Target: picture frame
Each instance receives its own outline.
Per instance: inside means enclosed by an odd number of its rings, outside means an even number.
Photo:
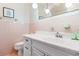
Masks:
[[[3,7],[3,16],[5,17],[14,18],[14,9],[9,8],[5,7]]]

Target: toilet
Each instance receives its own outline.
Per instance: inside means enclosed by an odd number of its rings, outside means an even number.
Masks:
[[[24,42],[23,41],[15,43],[14,48],[17,52],[18,57],[19,56],[22,56],[23,54],[23,48]]]

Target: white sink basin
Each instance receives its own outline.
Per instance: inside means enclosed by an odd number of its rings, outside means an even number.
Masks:
[[[70,36],[62,35],[62,38],[58,37],[56,37],[56,32],[52,33],[54,32],[50,33],[52,32],[48,32],[44,33],[46,32],[42,33],[43,32],[34,34],[35,36],[44,38],[45,39],[53,39],[57,40],[55,39],[60,40],[71,40]]]

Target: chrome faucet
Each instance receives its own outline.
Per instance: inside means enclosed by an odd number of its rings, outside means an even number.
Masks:
[[[62,38],[62,36],[58,31],[56,34],[56,37],[61,38]]]

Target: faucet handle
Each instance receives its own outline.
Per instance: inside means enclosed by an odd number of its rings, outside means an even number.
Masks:
[[[59,37],[59,32],[56,32],[56,37]]]
[[[56,34],[56,37],[58,37],[62,38],[62,33],[61,35],[58,31]]]
[[[62,38],[62,35],[59,35],[60,38]]]

